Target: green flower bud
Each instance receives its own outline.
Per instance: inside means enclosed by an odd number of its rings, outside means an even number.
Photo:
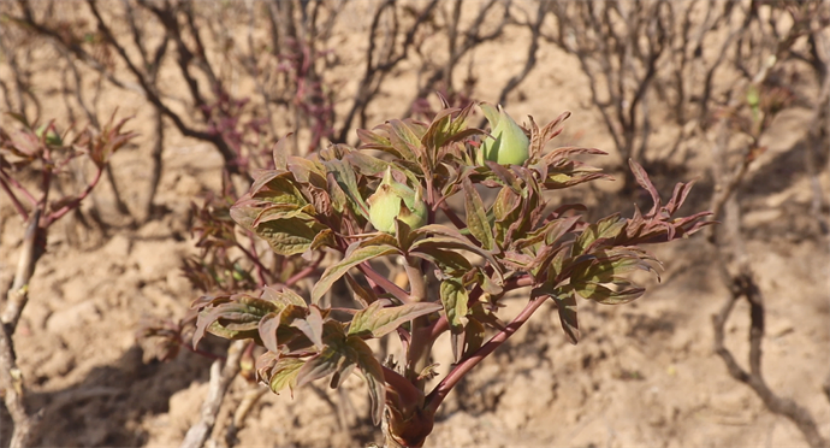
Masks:
[[[394,179],[390,168],[388,168],[376,192],[368,198],[369,210],[369,220],[377,230],[388,233],[395,233],[395,219],[397,218],[408,225],[413,229],[423,226],[427,220],[427,207],[422,199],[420,189],[414,190]]]
[[[502,165],[521,165],[528,159],[530,141],[521,128],[499,105],[498,109],[483,102],[480,106],[490,125],[491,129],[490,133],[493,137],[485,137],[480,147],[477,162],[482,165],[486,159]]]

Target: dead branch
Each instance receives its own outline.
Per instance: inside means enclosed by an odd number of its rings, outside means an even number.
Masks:
[[[428,19],[438,4],[438,0],[432,0],[421,11],[405,35],[400,52],[396,52],[394,45],[389,45],[376,54],[377,44],[376,37],[383,13],[389,9],[393,19],[393,28],[392,35],[393,39],[397,38],[398,24],[398,12],[395,6],[395,0],[386,0],[376,9],[368,35],[369,44],[365,58],[366,66],[356,94],[352,101],[352,106],[343,121],[340,132],[337,133],[336,142],[345,142],[352,127],[352,123],[356,115],[360,116],[359,127],[366,127],[366,110],[369,104],[378,93],[383,80],[399,63],[407,58],[410,50],[414,46],[416,34],[420,28]]]
[[[499,96],[498,104],[505,104],[508,94],[516,88],[528,75],[537,63],[537,55],[541,33],[541,27],[545,19],[547,4],[544,2],[540,2],[537,9],[536,18],[533,23],[529,19],[525,25],[531,30],[531,42],[529,46],[526,62],[520,72],[512,77],[503,88]]]
[[[636,140],[648,138],[643,131],[638,115],[648,89],[657,72],[657,64],[667,46],[667,29],[662,16],[668,7],[665,1],[639,1],[625,4],[613,2],[553,2],[549,4],[557,23],[556,34],[545,36],[546,40],[555,44],[578,58],[581,68],[589,79],[592,101],[600,111],[605,124],[623,160],[641,160],[645,155],[636,149]]]
[[[754,158],[753,151],[758,135],[753,136],[754,143],[746,147],[741,161],[733,169],[727,168],[726,148],[729,141],[729,126],[727,118],[719,120],[716,140],[710,142],[713,153],[713,163],[712,170],[716,185],[711,204],[715,219],[722,221],[722,237],[713,225],[708,239],[716,254],[722,278],[730,293],[720,312],[712,317],[714,332],[714,351],[723,359],[731,377],[751,388],[771,412],[785,416],[797,426],[809,444],[816,447],[829,445],[819,433],[814,419],[806,409],[790,399],[776,395],[765,383],[761,367],[765,317],[764,298],[756,281],[741,231],[741,210],[738,200],[738,190]],[[736,362],[734,355],[724,345],[725,327],[737,300],[746,299],[750,305],[749,360],[749,373]],[[766,73],[769,68],[762,68]]]
[[[40,209],[37,209],[31,216],[25,235],[15,277],[12,286],[7,294],[6,306],[0,319],[4,330],[0,334],[0,381],[5,392],[5,403],[14,423],[14,427],[10,444],[10,448],[23,448],[30,445],[31,439],[42,417],[41,413],[30,414],[26,407],[23,375],[16,362],[17,357],[14,349],[13,336],[23,310],[28,300],[29,283],[37,260],[43,252],[42,229],[40,225]]]
[[[486,21],[497,14],[490,12],[497,4],[497,0],[489,0],[481,5],[474,19],[467,29],[460,30],[456,29],[458,26],[455,8],[447,27],[448,43],[450,50],[447,61],[440,67],[433,70],[432,74],[426,77],[425,81],[419,83],[419,88],[404,115],[409,116],[413,112],[416,102],[425,98],[435,90],[438,82],[444,80],[443,88],[449,95],[459,91],[452,85],[452,72],[464,56],[475,51],[477,47],[485,43],[495,40],[504,34],[505,29],[508,25],[516,22],[509,12],[512,4],[510,0],[503,3],[499,22],[489,30],[482,29]],[[475,82],[472,76],[468,76],[467,83]],[[429,64],[423,64],[422,70],[427,71]],[[533,24],[528,23],[529,28],[533,28]],[[468,84],[467,89],[473,86]]]
[[[218,414],[229,386],[236,377],[240,369],[239,362],[244,348],[248,341],[235,341],[228,349],[227,357],[224,362],[217,360],[211,365],[208,395],[202,406],[199,420],[188,430],[180,448],[201,448],[212,432]]]

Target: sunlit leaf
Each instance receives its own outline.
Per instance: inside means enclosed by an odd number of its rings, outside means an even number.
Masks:
[[[366,261],[383,256],[397,253],[398,249],[392,246],[384,245],[360,247],[350,253],[342,260],[326,269],[319,280],[314,286],[312,290],[312,302],[317,303],[322,296],[330,289],[333,284],[345,274],[348,270],[357,265]]]
[[[296,358],[280,358],[272,369],[270,378],[268,380],[269,386],[274,393],[278,393],[287,386],[293,392],[297,385],[297,380],[299,372],[304,365],[304,361]]]
[[[391,307],[383,307],[381,301],[376,301],[364,309],[356,313],[349,328],[349,335],[369,336],[379,338],[393,331],[405,322],[409,321],[418,317],[438,311],[443,308],[440,304],[432,302],[420,302],[404,304],[399,306]]]
[[[232,297],[226,302],[202,310],[199,314],[195,331],[193,337],[193,343],[195,347],[210,327],[212,332],[221,333],[223,336],[237,338],[253,337],[257,335],[257,327],[261,319],[269,313],[279,311],[277,305],[268,301],[245,295],[238,295]]]
[[[465,201],[466,222],[471,234],[480,242],[486,250],[492,250],[494,246],[493,230],[490,223],[487,218],[484,206],[481,198],[473,186],[469,178],[465,178],[463,182],[463,186]]]

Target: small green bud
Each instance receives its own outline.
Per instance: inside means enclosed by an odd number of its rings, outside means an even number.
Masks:
[[[35,130],[35,134],[38,138],[42,138],[44,132],[46,132],[46,143],[51,146],[61,146],[63,143],[61,137],[55,131],[52,127],[47,128],[47,125],[41,125]]]
[[[388,233],[395,233],[395,219],[397,218],[408,225],[413,229],[423,226],[427,220],[427,207],[422,199],[420,189],[413,190],[406,185],[396,181],[392,176],[391,168],[388,168],[376,192],[368,198],[370,222],[377,230]]]
[[[482,165],[486,159],[502,165],[521,165],[528,159],[530,141],[520,126],[498,105],[498,109],[483,102],[480,106],[490,125],[493,138],[485,137],[480,147],[477,161]]]

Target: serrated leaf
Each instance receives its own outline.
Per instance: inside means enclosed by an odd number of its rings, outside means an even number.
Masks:
[[[314,286],[312,290],[312,302],[317,303],[322,296],[330,289],[332,285],[350,269],[355,266],[366,261],[383,256],[397,253],[398,249],[392,246],[386,245],[378,245],[376,246],[360,247],[347,254],[344,259],[326,269],[319,280]]]
[[[354,336],[347,337],[347,344],[354,350],[357,355],[357,365],[369,389],[371,413],[374,425],[378,425],[382,419],[385,405],[385,385],[383,369],[381,365],[375,357],[371,349],[360,337]]]
[[[348,335],[369,336],[379,338],[393,331],[404,323],[421,316],[441,310],[443,306],[434,302],[416,302],[393,307],[383,307],[382,301],[376,301],[366,308],[356,313],[349,328]]]
[[[494,242],[493,233],[490,222],[488,220],[482,200],[469,178],[463,179],[463,186],[465,201],[466,222],[471,234],[480,242],[486,250],[492,250],[494,246]]]

